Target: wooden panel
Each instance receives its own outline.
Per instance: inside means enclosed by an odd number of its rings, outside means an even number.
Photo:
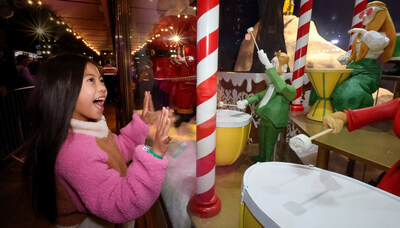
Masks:
[[[170,221],[164,205],[163,202],[162,197],[160,196],[151,208],[142,216],[137,219],[136,227],[139,228],[172,228],[172,225]]]

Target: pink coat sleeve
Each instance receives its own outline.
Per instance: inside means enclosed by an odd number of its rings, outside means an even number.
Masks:
[[[55,170],[57,176],[66,188],[78,209],[81,211],[89,211],[93,214],[114,223],[121,223],[130,221],[144,214],[153,204],[160,194],[164,179],[166,174],[167,162],[167,158],[159,159],[154,157],[143,150],[143,145],[136,146],[135,150],[132,157],[133,161],[128,168],[127,173],[125,177],[121,177],[119,173],[113,169],[110,169],[106,163],[108,158],[105,152],[100,149],[97,145],[94,137],[77,133],[69,135],[57,157]]]
[[[115,140],[119,146],[125,160],[126,161],[130,161],[137,145],[140,145],[145,143],[146,138],[149,134],[149,126],[143,122],[138,114],[134,114],[131,121],[128,125],[121,129],[120,135],[114,135]]]

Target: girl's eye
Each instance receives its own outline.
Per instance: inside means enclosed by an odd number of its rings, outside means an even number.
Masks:
[[[102,78],[100,78],[100,82],[104,83],[104,79]]]
[[[89,78],[88,81],[90,82],[94,82],[96,80],[93,78]]]

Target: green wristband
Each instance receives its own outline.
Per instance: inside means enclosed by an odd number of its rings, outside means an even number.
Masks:
[[[153,151],[151,147],[147,146],[146,145],[143,149],[149,153],[150,154],[159,159],[163,159],[163,157],[157,154]]]

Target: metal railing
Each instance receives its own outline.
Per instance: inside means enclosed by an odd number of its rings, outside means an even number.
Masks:
[[[22,144],[32,132],[31,116],[27,110],[28,99],[34,87],[35,86],[30,86],[8,91],[7,95],[4,96],[0,95],[0,161],[5,160],[11,157],[18,159],[13,155],[16,151]]]

